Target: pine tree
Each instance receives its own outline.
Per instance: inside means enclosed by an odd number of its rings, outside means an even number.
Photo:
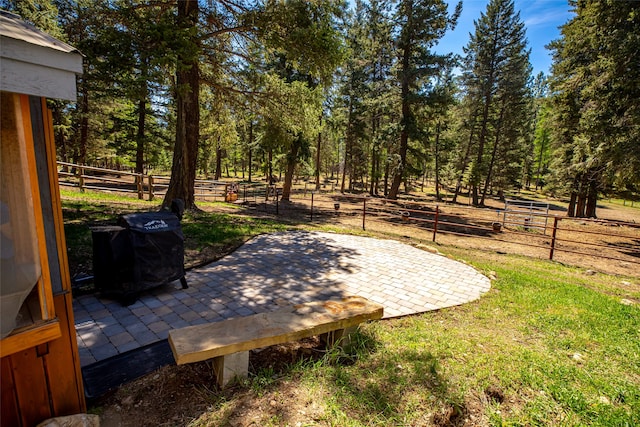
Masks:
[[[365,103],[368,108],[370,133],[370,182],[369,193],[373,196],[379,194],[379,180],[383,175],[382,166],[387,164],[387,148],[392,144],[392,139],[386,129],[397,120],[390,113],[394,107],[398,93],[395,89],[392,77],[392,68],[394,61],[394,53],[392,33],[393,23],[390,14],[393,3],[377,0],[370,0],[366,9],[365,29],[366,37],[364,56],[367,61],[368,77],[368,94]],[[382,192],[386,195],[389,187],[385,184]],[[389,170],[385,167],[385,171]]]
[[[468,112],[473,115],[467,120],[471,125],[475,156],[471,165],[469,178],[472,190],[472,204],[483,205],[488,190],[494,178],[502,190],[507,183],[516,179],[517,169],[511,166],[520,163],[518,145],[522,143],[523,134],[517,130],[528,128],[527,120],[529,91],[527,87],[531,72],[524,25],[520,19],[519,12],[515,12],[513,0],[492,0],[478,21],[474,22],[475,30],[465,50],[465,55],[462,78],[466,99],[471,107]],[[494,177],[497,162],[510,169],[498,169],[509,173],[500,177]]]
[[[640,9],[637,3],[608,0],[599,2],[571,2],[577,15],[561,28],[561,39],[553,42],[550,46],[554,52],[554,61],[552,71],[552,93],[554,148],[554,169],[555,181],[564,185],[570,195],[568,216],[595,217],[598,194],[614,183],[624,186],[640,185],[640,151],[637,146],[640,135],[640,52]]]
[[[321,82],[327,81],[340,60],[340,39],[336,36],[334,17],[342,11],[342,3],[328,0],[312,2],[299,0],[283,2],[273,0],[264,3],[246,2],[210,2],[199,9],[199,3],[194,0],[178,1],[178,38],[185,43],[177,53],[176,90],[177,130],[171,181],[163,203],[167,206],[173,198],[182,198],[187,208],[195,208],[193,191],[197,161],[199,130],[199,106],[198,101],[200,77],[199,61],[203,59],[212,61],[211,67],[219,67],[233,74],[239,60],[251,61],[245,53],[250,43],[257,42],[263,45],[267,54],[273,58],[286,58],[286,67],[294,68],[297,72],[311,76]],[[283,199],[288,198],[293,170],[302,141],[297,139],[289,147],[288,162]],[[224,73],[215,73],[205,84],[214,86],[218,91],[239,93],[243,92],[214,79]],[[220,62],[215,52],[221,49],[225,54]],[[233,36],[233,43],[228,41]],[[227,81],[235,81],[231,77]]]
[[[341,107],[345,110],[344,136],[344,160],[342,170],[340,189],[343,193],[346,189],[346,179],[349,175],[349,190],[353,190],[354,180],[366,173],[367,160],[363,161],[364,144],[369,137],[369,130],[367,120],[367,108],[366,104],[369,78],[368,69],[369,62],[367,58],[366,47],[367,42],[366,25],[366,12],[364,2],[357,0],[352,18],[347,21],[346,42],[348,50],[347,58],[340,74],[340,95]]]
[[[434,54],[431,49],[445,33],[447,29],[454,27],[461,11],[462,3],[458,4],[453,15],[449,16],[447,12],[447,4],[439,0],[401,0],[398,5],[396,12],[397,29],[398,35],[396,40],[398,61],[397,70],[400,89],[401,116],[400,127],[400,137],[394,174],[388,197],[392,199],[397,198],[400,185],[404,178],[407,170],[407,156],[410,139],[418,137],[418,128],[416,122],[416,108],[425,101],[424,89],[428,89],[431,79],[435,77],[447,60],[446,56]]]

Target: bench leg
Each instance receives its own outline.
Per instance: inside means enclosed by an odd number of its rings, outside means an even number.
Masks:
[[[358,326],[352,326],[344,329],[340,329],[333,331],[320,335],[321,341],[325,343],[327,347],[339,346],[343,349],[348,351],[352,344],[351,339],[351,334],[357,331]]]
[[[218,385],[223,388],[230,383],[234,378],[248,378],[249,351],[243,351],[227,355],[213,358],[213,365],[214,371]]]

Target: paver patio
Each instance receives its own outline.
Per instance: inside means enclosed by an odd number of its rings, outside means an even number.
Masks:
[[[395,241],[328,233],[295,231],[261,235],[251,240],[223,259],[187,273],[188,289],[182,289],[179,282],[143,293],[135,304],[125,307],[117,301],[94,295],[85,295],[74,299],[74,311],[81,365],[85,366],[166,338],[170,329],[274,310],[282,306],[323,299],[340,298],[347,295],[359,295],[384,305],[384,318],[408,315],[458,305],[475,300],[490,289],[490,280],[468,265]]]

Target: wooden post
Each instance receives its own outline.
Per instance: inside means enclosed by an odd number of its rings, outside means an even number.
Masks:
[[[223,388],[235,379],[244,379],[248,377],[249,355],[249,351],[243,351],[213,358],[213,367],[216,380],[220,388]]]
[[[144,178],[142,174],[139,174],[135,176],[136,185],[138,194],[138,199],[143,201],[144,197],[143,184],[143,180]]]
[[[311,206],[310,221],[313,222],[313,217],[314,199],[314,195],[315,191],[312,191],[311,194]]]
[[[556,235],[558,227],[558,223],[560,218],[556,216],[554,219],[554,223],[553,227],[552,236],[550,247],[550,252],[549,259],[553,261],[553,256],[555,251],[556,237]]]
[[[437,230],[439,214],[439,205],[436,205],[436,210],[435,214],[433,230],[433,234],[432,241],[435,242],[436,240]]]
[[[148,183],[149,189],[148,191],[149,201],[152,201],[154,198],[154,183],[153,176],[149,175],[148,178]]]

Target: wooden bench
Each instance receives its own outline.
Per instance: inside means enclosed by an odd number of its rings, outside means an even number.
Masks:
[[[214,370],[218,384],[223,387],[236,377],[247,378],[248,372],[249,350],[297,340],[318,335],[324,335],[330,345],[339,343],[348,338],[348,334],[362,322],[383,318],[383,306],[361,297],[353,296],[337,300],[314,302],[301,304],[270,312],[171,330],[168,338],[175,360],[178,365],[213,359]]]

